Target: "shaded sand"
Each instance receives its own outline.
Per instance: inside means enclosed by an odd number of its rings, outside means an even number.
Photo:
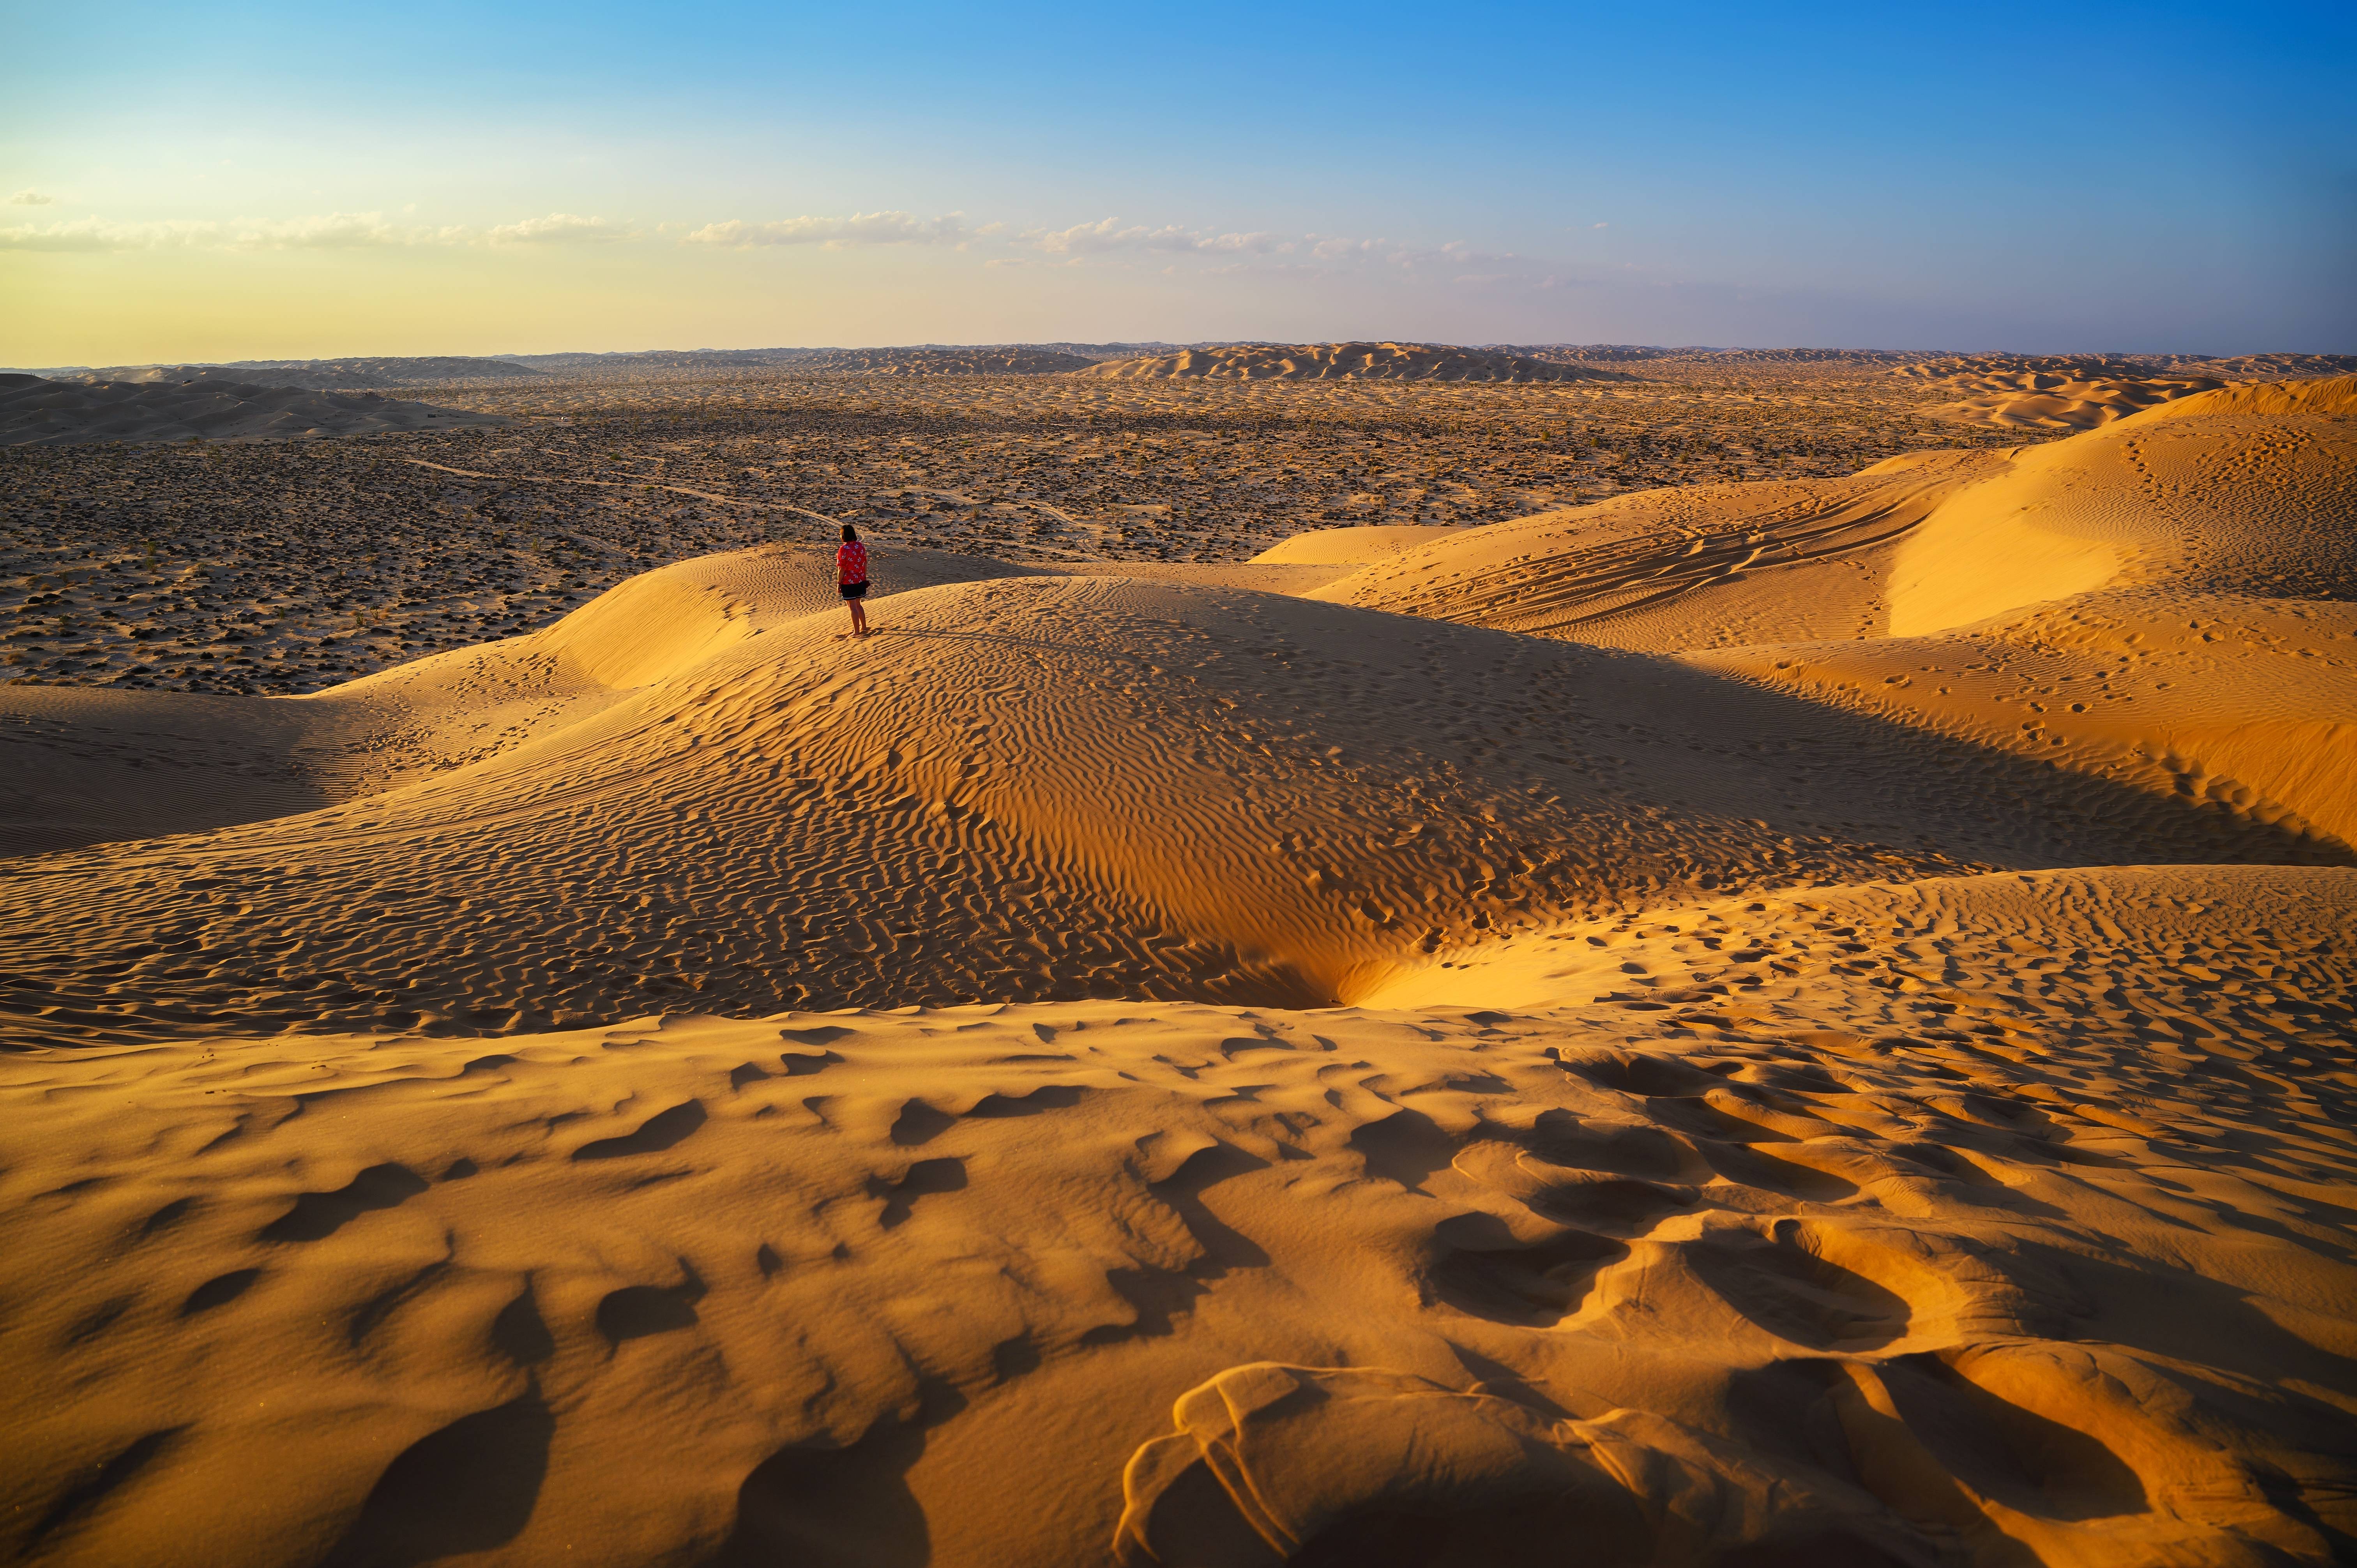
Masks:
[[[1086,377],[1110,379],[1384,379],[1508,382],[1626,381],[1630,375],[1578,362],[1541,360],[1509,353],[1437,345],[1359,342],[1292,346],[1243,345],[1109,361],[1073,372]]]
[[[878,549],[873,638],[848,640],[823,549],[726,551],[634,576],[549,627],[294,698],[7,688],[14,834],[6,881],[0,1295],[5,1553],[40,1564],[815,1563],[1269,1567],[1297,1564],[2331,1564],[2357,1544],[2356,1213],[2357,778],[2357,422],[2350,381],[2222,388],[2032,448],[1902,456],[1847,478],[1693,487],[1424,538],[1389,528],[1304,532],[1255,563],[1045,566]],[[1163,573],[1314,574],[1307,596]]]
[[[16,374],[0,374],[0,446],[106,442],[148,443],[187,440],[270,441],[387,432],[491,426],[508,423],[499,417],[384,398],[373,392],[341,393],[253,384],[205,373],[200,379],[152,382],[65,382]]]

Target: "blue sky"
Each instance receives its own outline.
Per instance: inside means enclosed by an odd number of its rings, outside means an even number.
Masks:
[[[0,89],[0,362],[48,363],[337,353],[1065,338],[1342,338],[2213,351],[2357,348],[2357,6],[2152,5],[2062,16],[1911,6],[1062,7],[411,5],[395,11],[283,5],[62,7],[9,4]]]

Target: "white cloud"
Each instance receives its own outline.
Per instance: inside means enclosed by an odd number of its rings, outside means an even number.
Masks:
[[[25,206],[43,206],[55,204],[57,198],[35,189],[27,188],[16,192],[7,199],[8,204]]]
[[[490,244],[605,242],[632,238],[635,232],[628,224],[610,222],[601,218],[557,213],[490,228],[484,236]]]
[[[962,246],[969,236],[962,211],[927,220],[902,210],[855,213],[848,218],[802,217],[760,222],[734,220],[709,224],[686,235],[683,242],[733,248],[814,244],[829,249],[880,244],[949,244]],[[1003,226],[990,225],[992,232]]]
[[[214,244],[220,242],[220,225],[209,223],[176,222],[119,223],[92,217],[42,225],[0,226],[0,249],[91,252]]]
[[[1123,224],[1118,218],[1109,218],[1092,224],[1080,224],[1060,231],[1029,230],[1021,237],[1048,253],[1073,255],[1125,251],[1246,253],[1264,254],[1293,251],[1297,242],[1266,232],[1207,233],[1168,225],[1158,228]]]
[[[1609,223],[1600,221],[1590,225],[1593,230],[1603,230],[1609,227]]]
[[[452,231],[432,231],[390,224],[378,213],[334,213],[321,216],[226,226],[225,242],[231,248],[253,250],[382,248],[447,242]]]
[[[121,221],[91,218],[38,225],[0,226],[0,249],[90,252],[172,249],[277,250],[383,248],[461,242],[468,236],[462,229],[424,229],[390,224],[378,213],[335,213],[286,220],[217,221],[202,220]]]

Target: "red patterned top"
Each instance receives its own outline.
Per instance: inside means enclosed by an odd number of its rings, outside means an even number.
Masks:
[[[842,542],[837,553],[839,585],[847,585],[867,581],[868,573],[866,550],[864,543],[855,541]]]

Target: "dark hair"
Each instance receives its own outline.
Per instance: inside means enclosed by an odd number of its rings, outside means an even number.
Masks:
[[[841,537],[843,541],[849,542],[856,541],[857,537],[856,528],[851,523],[844,523],[842,527]]]

